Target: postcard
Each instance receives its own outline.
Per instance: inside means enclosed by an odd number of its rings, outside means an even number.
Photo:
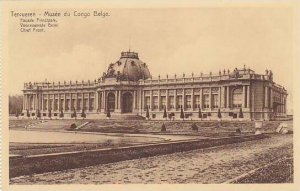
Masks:
[[[1,22],[4,26],[1,31],[1,74],[2,151],[2,190],[167,190],[230,190],[234,189],[249,190],[297,190],[299,150],[299,145],[297,125],[299,120],[298,110],[299,96],[298,86],[299,52],[299,1],[256,1],[189,1],[185,2],[89,1],[1,1]]]

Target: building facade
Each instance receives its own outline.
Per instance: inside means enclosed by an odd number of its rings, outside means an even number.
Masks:
[[[208,74],[171,76],[152,78],[146,63],[142,62],[139,58],[137,52],[121,52],[121,58],[116,62],[109,65],[107,72],[103,73],[102,77],[94,81],[56,82],[58,83],[43,82],[25,83],[23,91],[24,96],[23,103],[23,116],[31,115],[36,117],[38,112],[43,117],[48,117],[50,112],[53,117],[58,116],[62,112],[65,118],[70,118],[73,112],[77,112],[78,115],[84,111],[87,118],[105,118],[108,110],[112,117],[129,116],[145,116],[149,114],[149,117],[153,119],[163,119],[165,113],[178,120],[183,112],[186,119],[193,120],[212,120],[222,118],[222,120],[232,120],[236,119],[249,120],[268,120],[286,116],[286,108],[287,92],[285,88],[273,82],[273,72],[266,70],[265,74],[256,74],[253,70],[244,68],[232,71],[226,70],[220,71],[216,74]]]

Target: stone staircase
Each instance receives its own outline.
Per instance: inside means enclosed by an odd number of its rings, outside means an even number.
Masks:
[[[139,115],[133,114],[118,114],[116,115],[111,115],[111,118],[109,119],[122,120],[145,120],[145,117]]]

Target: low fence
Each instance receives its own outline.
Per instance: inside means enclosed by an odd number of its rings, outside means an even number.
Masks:
[[[214,138],[201,140],[178,141],[163,143],[158,143],[154,144],[133,146],[114,148],[71,152],[47,154],[27,156],[28,157],[10,157],[9,161],[10,165],[10,169],[9,174],[10,178],[25,175],[31,175],[37,173],[41,173],[57,171],[75,168],[85,167],[99,164],[103,164],[148,157],[192,150],[205,148],[248,141],[266,138],[267,136],[263,134],[258,135],[254,135],[219,138]]]

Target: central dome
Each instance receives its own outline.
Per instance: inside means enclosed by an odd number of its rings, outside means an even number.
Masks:
[[[121,57],[117,62],[113,63],[110,64],[108,69],[107,72],[106,77],[115,77],[120,79],[121,80],[137,81],[141,79],[146,79],[150,77],[150,73],[148,68],[146,64],[139,60],[138,54],[139,53],[127,51],[129,52],[123,52],[121,53]]]

